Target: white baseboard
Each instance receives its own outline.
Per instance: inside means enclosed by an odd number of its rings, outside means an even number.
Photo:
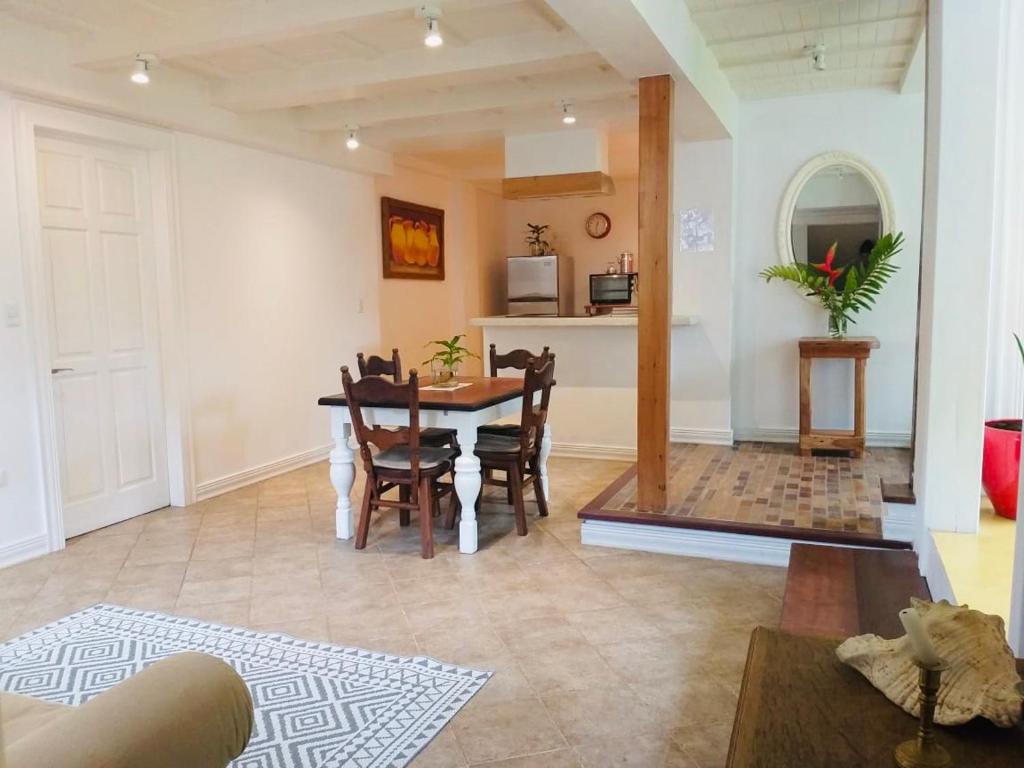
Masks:
[[[732,446],[734,441],[733,430],[711,429],[671,428],[670,437],[671,442]]]
[[[287,457],[255,467],[198,484],[195,489],[196,500],[199,501],[223,494],[260,481],[328,459],[332,445],[317,448]]]
[[[553,442],[551,455],[558,457],[626,461],[635,461],[637,453],[635,447],[623,446],[611,446],[587,444],[565,443]]]
[[[882,532],[883,538],[896,541],[915,542],[918,536],[919,518],[919,510],[915,504],[896,504],[883,502]]]
[[[596,520],[583,520],[581,527],[581,544],[617,548],[755,564],[788,567],[791,541],[787,539],[691,529]]]
[[[0,547],[0,567],[9,566],[49,553],[49,542],[46,534],[39,535],[26,538]]]
[[[760,428],[736,429],[736,440],[743,441],[783,443],[791,443],[795,444],[799,442],[799,430],[794,428],[778,428],[774,429]],[[911,443],[911,434],[903,432],[868,431],[866,435],[866,444],[871,447],[909,448]]]
[[[927,582],[933,601],[946,600],[953,604],[957,604],[954,590],[943,563],[941,555],[933,536],[929,530],[923,537],[923,545],[919,545],[918,550],[919,562],[921,566],[921,573]]]

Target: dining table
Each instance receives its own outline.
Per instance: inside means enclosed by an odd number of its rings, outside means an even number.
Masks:
[[[454,387],[442,387],[426,377],[420,380],[419,405],[419,428],[438,427],[456,430],[460,451],[454,462],[454,484],[462,509],[459,531],[459,549],[462,554],[474,554],[478,549],[478,524],[476,518],[476,502],[482,487],[481,463],[474,451],[480,426],[522,413],[525,381],[521,378],[459,376]],[[338,496],[336,511],[336,535],[338,539],[350,540],[354,533],[352,494],[356,476],[352,418],[345,394],[333,394],[318,398],[318,405],[330,408],[331,433],[334,445],[330,455],[330,477]],[[364,423],[385,426],[408,426],[409,410],[383,404],[368,403],[361,409]],[[544,494],[550,504],[547,462],[552,446],[550,426],[546,426],[541,441],[539,456],[539,469]],[[535,402],[539,402],[541,392],[537,392]]]

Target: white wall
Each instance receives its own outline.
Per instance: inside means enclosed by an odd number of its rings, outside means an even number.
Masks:
[[[25,289],[19,228],[13,140],[14,120],[12,98],[0,90],[0,474],[6,475],[6,483],[0,483],[0,564],[23,555],[26,548],[45,546],[44,510],[34,377],[30,343],[25,322]],[[10,328],[5,320],[8,307],[21,314],[21,324]]]
[[[377,288],[379,221],[373,178],[183,133],[177,137],[181,240],[184,276],[195,479],[197,486],[331,444],[326,413],[315,405],[318,396],[340,390],[339,365],[353,363],[356,351],[376,347],[378,340]]]
[[[986,377],[990,277],[994,254],[998,202],[997,195],[1000,102],[1000,29],[1006,29],[1000,2],[975,3],[962,0],[932,3],[928,29],[928,150],[925,195],[925,241],[923,251],[917,450],[915,458],[915,491],[928,528],[962,532],[975,532],[978,525]],[[1012,49],[1011,39],[1007,38],[1002,43]]]
[[[732,354],[733,142],[729,140],[676,143],[674,150],[673,243],[673,314],[699,316],[698,325],[672,328],[671,430],[673,439],[727,443],[732,440],[730,359]],[[588,354],[602,354],[602,339],[607,339],[612,364],[589,369],[585,361],[572,359],[564,350],[585,334],[577,329],[540,328],[528,332],[504,328],[494,333],[496,344],[521,339],[521,346],[535,349],[548,344],[574,372],[568,380],[565,373],[558,375],[561,392],[551,417],[558,431],[555,440],[563,450],[632,449],[636,443],[636,329],[601,329],[586,332]],[[616,195],[607,197],[509,202],[505,214],[506,250],[511,254],[524,252],[523,237],[527,222],[552,224],[553,242],[559,252],[574,257],[578,314],[589,300],[589,273],[602,271],[624,249],[636,253],[638,220],[637,180],[616,178]],[[690,207],[711,210],[716,225],[715,249],[710,252],[684,252],[680,249],[678,226],[680,212]],[[596,241],[585,234],[585,217],[596,211],[607,212],[613,225],[608,237]],[[645,290],[642,265],[638,284]]]
[[[898,262],[901,268],[882,294],[875,309],[849,328],[851,335],[875,335],[882,341],[868,366],[868,441],[885,442],[907,440],[911,431],[916,305],[921,222],[924,110],[923,96],[866,91],[745,102],[741,106],[737,154],[734,415],[737,437],[766,438],[792,437],[798,425],[797,337],[827,334],[827,318],[824,311],[781,283],[764,284],[757,272],[778,260],[775,239],[780,200],[793,174],[808,160],[824,151],[841,150],[859,155],[881,172],[890,188],[895,206],[895,229],[905,232],[905,245]],[[838,403],[852,402],[852,375],[848,363],[825,361],[815,364],[814,387],[819,396],[815,414],[815,427],[850,427],[853,414],[828,408],[824,395]]]

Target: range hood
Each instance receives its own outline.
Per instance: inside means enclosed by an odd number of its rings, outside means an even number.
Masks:
[[[509,136],[505,140],[505,177],[502,182],[503,198],[513,200],[613,195],[615,191],[614,182],[608,174],[608,146],[606,133],[595,129],[573,129],[554,132]]]

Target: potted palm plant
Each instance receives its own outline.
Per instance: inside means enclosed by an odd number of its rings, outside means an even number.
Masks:
[[[550,225],[544,224],[537,224],[527,223],[528,230],[526,238],[526,242],[530,249],[531,255],[536,256],[541,256],[546,255],[551,252],[551,245],[549,241],[545,239],[547,231],[550,229]]]
[[[1010,519],[1016,519],[1017,508],[1021,445],[1022,419],[1012,418],[985,421],[983,452],[982,481],[983,487],[997,514]],[[1018,335],[1013,334],[1023,363],[1024,363],[1024,345]]]
[[[436,386],[443,386],[454,387],[457,383],[457,379],[459,368],[462,362],[470,357],[480,359],[477,355],[460,344],[465,335],[460,333],[449,340],[437,340],[430,342],[427,346],[437,348],[433,355],[422,363],[426,365],[430,365],[432,384]]]
[[[854,322],[853,316],[863,310],[871,309],[884,285],[899,267],[891,262],[903,246],[903,233],[889,233],[880,237],[863,261],[844,267],[835,266],[837,244],[833,242],[821,263],[799,262],[775,265],[761,271],[760,276],[768,282],[776,278],[795,284],[809,296],[817,298],[828,314],[830,335],[840,340],[846,336],[849,323]]]

